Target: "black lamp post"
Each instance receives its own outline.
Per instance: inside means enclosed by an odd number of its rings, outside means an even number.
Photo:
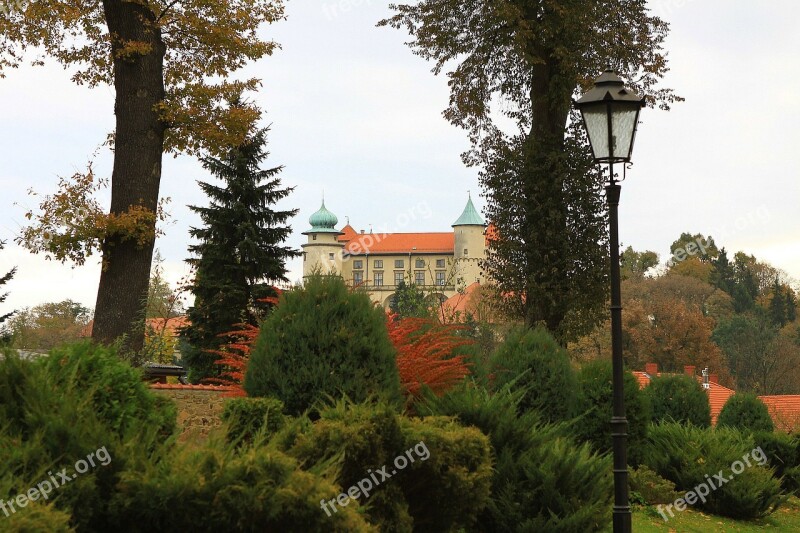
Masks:
[[[613,410],[611,422],[613,445],[614,498],[613,517],[613,533],[631,533],[631,511],[629,500],[626,441],[628,424],[625,416],[623,378],[622,336],[618,217],[618,209],[621,187],[614,177],[614,162],[626,163],[630,161],[640,111],[644,104],[644,99],[631,90],[626,88],[622,79],[612,69],[607,69],[595,82],[593,87],[575,103],[575,107],[580,111],[589,139],[595,161],[599,164],[609,164],[609,182],[606,187],[610,228],[611,298],[611,308],[613,383]]]

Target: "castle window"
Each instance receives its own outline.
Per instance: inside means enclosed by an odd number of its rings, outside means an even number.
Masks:
[[[353,274],[353,283],[357,285],[363,283],[363,272],[361,271],[354,271]]]
[[[445,260],[443,259],[437,259],[436,262],[436,268],[445,268]]]
[[[384,282],[384,273],[382,272],[374,272],[374,285],[379,287],[383,286]]]
[[[424,286],[425,284],[425,271],[415,271],[415,284],[419,286]]]
[[[316,241],[317,239],[317,235],[315,234],[313,235],[312,236],[312,240]]]
[[[464,256],[468,256],[469,255],[468,253],[468,249],[465,248],[464,251]]]
[[[363,267],[363,261],[361,260],[354,260],[353,267],[353,268],[357,270],[361,270]]]
[[[334,260],[335,258],[335,254],[333,253],[329,253],[329,260]]]
[[[304,262],[307,261],[307,253],[304,252],[303,254],[303,258]]]
[[[404,260],[400,259],[401,260],[395,260],[395,268],[404,268]]]
[[[374,263],[374,268],[383,268],[383,260],[375,260]]]
[[[395,271],[394,273],[394,277],[395,285],[399,285],[400,283],[404,281],[404,272],[402,271]]]
[[[436,279],[436,285],[442,286],[445,285],[445,272],[443,271],[438,271],[435,273]]]
[[[415,268],[424,268],[425,266],[425,261],[422,259],[417,259],[415,263]]]

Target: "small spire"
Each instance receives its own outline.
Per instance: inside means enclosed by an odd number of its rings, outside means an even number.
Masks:
[[[349,216],[344,217],[346,218],[346,225],[350,225],[350,223]]]

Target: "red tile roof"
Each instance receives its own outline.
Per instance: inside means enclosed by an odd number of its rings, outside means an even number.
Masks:
[[[800,427],[800,395],[772,395],[768,396],[758,396],[766,405],[775,425],[775,429],[781,431],[791,432]]]
[[[374,233],[364,234],[357,234],[347,242],[345,249],[350,255],[377,254],[398,254],[421,253],[454,254],[455,236],[453,232],[446,233],[405,233],[383,234]]]

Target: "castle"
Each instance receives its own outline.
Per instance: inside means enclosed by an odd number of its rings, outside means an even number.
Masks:
[[[350,284],[366,290],[373,301],[387,307],[398,285],[403,282],[421,287],[429,297],[444,301],[471,284],[485,281],[480,261],[486,256],[486,225],[474,206],[470,197],[460,217],[453,223],[451,232],[413,233],[375,233],[355,230],[349,223],[337,230],[338,218],[326,208],[323,200],[321,208],[309,218],[311,228],[302,233],[309,238],[303,246],[303,275],[307,276],[314,272],[340,274]]]

